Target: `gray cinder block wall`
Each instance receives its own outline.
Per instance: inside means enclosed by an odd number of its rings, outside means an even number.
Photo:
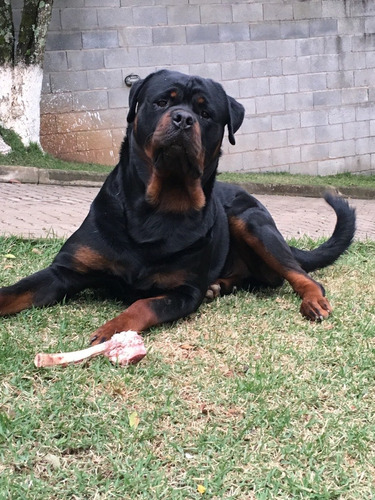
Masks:
[[[375,0],[260,0],[233,2],[225,0],[141,0],[56,0],[48,36],[42,104],[42,143],[45,148],[63,158],[115,164],[125,129],[129,89],[124,85],[124,78],[132,72],[143,77],[156,69],[164,67],[212,78],[221,82],[228,93],[238,99],[246,107],[246,117],[234,147],[225,142],[221,169],[231,171],[282,171],[324,175],[343,172],[375,173]]]

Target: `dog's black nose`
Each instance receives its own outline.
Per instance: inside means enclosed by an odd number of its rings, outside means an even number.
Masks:
[[[177,110],[173,112],[172,116],[172,120],[175,126],[179,129],[184,130],[188,129],[194,124],[195,120],[192,114],[187,111],[183,110]]]

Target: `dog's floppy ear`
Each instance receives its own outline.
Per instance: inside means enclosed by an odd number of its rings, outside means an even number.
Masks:
[[[227,95],[228,109],[228,115],[229,117],[227,125],[228,127],[228,134],[229,142],[233,145],[235,144],[235,140],[234,135],[241,125],[243,121],[244,117],[244,113],[245,111],[243,106],[233,98]]]
[[[148,80],[156,73],[152,73],[144,79],[139,80],[134,83],[131,87],[129,95],[129,111],[127,117],[128,124],[134,121],[136,115],[136,111],[137,107],[139,94],[142,89]]]

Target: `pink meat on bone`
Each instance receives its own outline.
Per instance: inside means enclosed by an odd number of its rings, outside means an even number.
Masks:
[[[142,337],[136,331],[124,331],[114,335],[110,340],[105,342],[82,350],[64,353],[40,353],[35,356],[34,363],[36,367],[46,367],[58,365],[67,365],[71,363],[77,363],[84,360],[101,354],[109,358],[111,362],[122,366],[139,362],[147,353]]]

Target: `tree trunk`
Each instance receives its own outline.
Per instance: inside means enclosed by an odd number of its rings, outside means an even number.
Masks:
[[[24,144],[29,145],[31,141],[39,144],[40,128],[40,103],[43,75],[43,62],[47,31],[52,11],[53,0],[25,0],[18,38],[16,47],[10,0],[0,0],[0,124],[4,127],[13,130],[19,134]]]

